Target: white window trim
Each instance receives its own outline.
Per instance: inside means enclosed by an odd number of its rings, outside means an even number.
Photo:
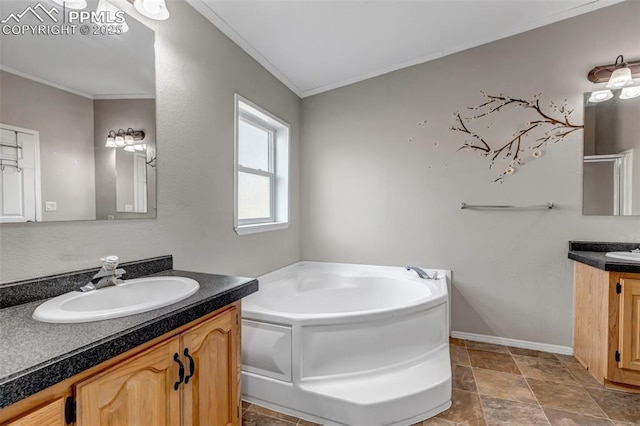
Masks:
[[[285,229],[289,227],[289,205],[290,191],[288,182],[289,176],[290,127],[287,123],[250,101],[240,95],[235,94],[234,141],[234,230],[239,235],[243,235],[276,230]],[[238,219],[238,175],[239,171],[268,176],[272,176],[272,208],[271,217],[262,222],[251,220],[250,224]],[[254,125],[264,128],[272,134],[272,145],[270,162],[271,172],[267,172],[238,165],[238,139],[240,118]]]

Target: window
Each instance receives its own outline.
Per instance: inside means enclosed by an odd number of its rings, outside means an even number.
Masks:
[[[235,171],[235,230],[239,235],[285,228],[288,226],[288,194],[289,148],[289,125],[273,115],[240,96],[236,94]]]

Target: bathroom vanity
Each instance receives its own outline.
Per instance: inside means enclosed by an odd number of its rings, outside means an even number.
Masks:
[[[154,276],[178,276],[192,278],[200,284],[198,292],[181,302],[145,313],[103,321],[69,324],[53,324],[34,321],[31,316],[41,300],[0,309],[0,328],[4,345],[0,358],[4,364],[0,368],[0,425],[65,425],[134,424],[177,425],[182,424],[239,425],[241,421],[240,375],[241,371],[240,332],[240,299],[256,291],[258,284],[256,279],[214,275],[167,269],[157,272],[143,267],[138,269]],[[137,268],[125,263],[127,271]]]
[[[569,258],[575,260],[575,281],[574,356],[598,381],[606,387],[635,392],[640,392],[640,262],[609,257],[606,252],[629,251],[637,248],[638,244],[570,242]]]

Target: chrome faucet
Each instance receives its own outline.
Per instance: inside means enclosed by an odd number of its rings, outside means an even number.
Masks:
[[[83,292],[86,292],[95,290],[109,286],[114,286],[123,283],[122,276],[127,272],[123,269],[117,267],[120,259],[116,256],[108,256],[100,259],[103,262],[101,270],[93,276],[91,281],[79,289]],[[95,280],[99,280],[96,283]]]
[[[422,268],[414,266],[407,266],[405,269],[408,271],[413,270],[416,272],[421,279],[428,279],[430,280],[437,279],[437,272],[434,272],[433,276],[430,275],[425,271]]]

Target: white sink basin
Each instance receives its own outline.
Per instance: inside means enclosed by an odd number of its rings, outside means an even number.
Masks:
[[[616,259],[626,260],[633,261],[640,261],[640,253],[636,252],[608,252],[605,256],[610,257]]]
[[[191,296],[199,290],[199,283],[191,278],[177,277],[150,277],[127,280],[122,284],[86,292],[74,291],[53,298],[43,303],[34,311],[33,318],[42,322],[59,323],[75,323],[96,321],[126,316],[152,310],[172,304]]]

